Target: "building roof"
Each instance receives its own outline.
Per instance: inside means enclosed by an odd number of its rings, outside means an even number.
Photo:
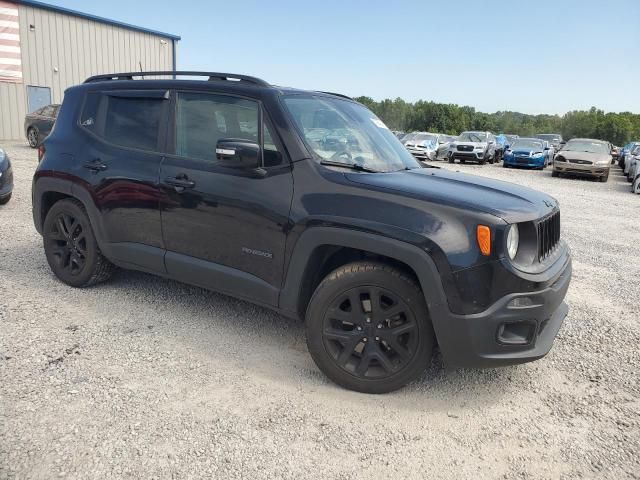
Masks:
[[[33,0],[11,0],[19,4],[32,7],[81,18],[93,21],[111,25],[167,38],[174,40],[181,40],[180,36],[149,29],[142,27],[97,16],[57,6]]]

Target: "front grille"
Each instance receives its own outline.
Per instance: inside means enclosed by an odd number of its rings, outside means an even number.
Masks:
[[[474,147],[471,145],[458,145],[457,148],[458,151],[469,152],[473,151]]]
[[[591,165],[593,164],[593,162],[585,160],[576,160],[570,159],[569,162],[574,164]]]
[[[529,158],[520,158],[516,157],[516,163],[521,164],[528,164],[529,162]]]
[[[554,250],[560,241],[560,212],[558,211],[539,221],[537,225],[538,251],[538,258],[540,262],[544,261]]]

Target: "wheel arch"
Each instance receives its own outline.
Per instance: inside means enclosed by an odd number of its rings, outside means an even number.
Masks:
[[[332,227],[313,227],[302,233],[293,250],[287,271],[283,289],[280,294],[279,305],[281,311],[291,317],[304,319],[306,308],[316,286],[330,271],[352,261],[375,258],[402,270],[415,278],[420,286],[437,332],[436,322],[442,309],[448,310],[446,299],[440,273],[429,253],[417,246],[403,241],[368,232],[349,230]]]
[[[50,176],[38,175],[34,178],[32,196],[32,205],[34,224],[37,231],[42,235],[43,229],[44,221],[48,212],[55,203],[66,198],[71,198],[80,202],[87,213],[99,245],[103,244],[104,234],[104,229],[94,201],[89,192],[85,189],[77,185],[73,180]]]

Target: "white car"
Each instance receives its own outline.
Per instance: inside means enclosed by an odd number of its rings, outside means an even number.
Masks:
[[[411,154],[418,159],[423,160],[435,160],[437,155],[439,136],[438,134],[423,132],[419,132],[404,145]]]
[[[633,182],[637,174],[639,169],[640,159],[640,145],[637,145],[627,156],[625,162],[625,166],[624,171],[627,176],[628,182]]]
[[[467,161],[477,162],[481,164],[490,163],[494,163],[496,152],[495,153],[496,140],[495,136],[490,132],[468,131],[462,133],[455,141],[451,143],[449,151],[449,163],[454,163],[456,159],[463,163]]]

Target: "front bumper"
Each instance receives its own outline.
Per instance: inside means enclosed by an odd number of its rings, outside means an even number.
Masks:
[[[407,149],[413,156],[417,158],[424,159],[434,160],[437,152],[433,151],[420,149],[417,148],[407,147]]]
[[[484,160],[484,152],[481,151],[479,152],[476,151],[468,152],[453,150],[451,153],[451,157],[455,160],[459,160],[472,161],[479,162]]]
[[[593,177],[599,178],[608,175],[610,169],[610,165],[602,166],[577,164],[569,162],[560,162],[556,160],[553,165],[553,170],[559,173]]]
[[[0,198],[4,198],[12,193],[13,189],[13,172],[10,166],[5,172],[2,172],[2,176],[0,176]]]
[[[528,157],[515,157],[512,156],[508,157],[503,157],[503,161],[505,165],[519,167],[539,168],[544,166],[545,161],[544,157],[540,158]]]
[[[438,332],[438,341],[447,367],[456,368],[464,367],[485,368],[517,364],[536,360],[546,355],[550,350],[557,334],[568,312],[568,306],[564,301],[570,282],[572,269],[570,256],[557,277],[545,288],[531,292],[515,293],[504,296],[483,312],[469,315],[450,315],[445,330]]]

